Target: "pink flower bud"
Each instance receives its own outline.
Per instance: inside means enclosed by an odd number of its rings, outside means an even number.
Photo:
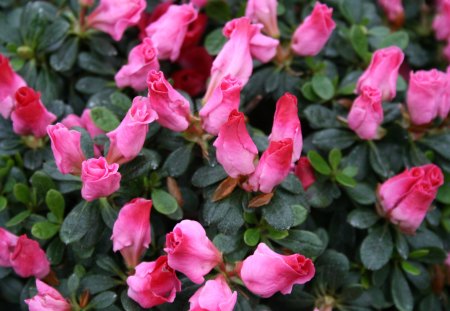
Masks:
[[[262,25],[260,24],[252,25],[253,30],[253,34],[250,41],[250,52],[253,57],[263,63],[267,63],[275,57],[279,43],[279,41],[270,37],[266,36],[261,33]]]
[[[91,110],[89,109],[84,109],[84,110],[81,116],[81,120],[84,128],[88,131],[91,137],[94,138],[94,137],[105,133],[104,131],[97,127],[97,126],[93,121],[91,115]]]
[[[162,126],[177,132],[182,132],[188,128],[190,120],[190,104],[182,95],[175,90],[165,78],[163,73],[160,71],[151,70],[147,79],[149,90],[148,94],[151,108],[156,111],[158,118],[157,122]]]
[[[125,31],[128,27],[136,25],[139,21],[142,13],[145,9],[147,4],[145,0],[100,0],[99,4],[87,18],[87,25],[92,28],[94,28],[107,33],[116,41],[120,41]]]
[[[107,159],[108,163],[115,163],[120,164],[128,162],[135,158],[143,148],[150,123],[157,119],[157,115],[155,111],[151,109],[147,98],[139,96],[133,99],[132,105],[125,117],[117,128],[106,134],[110,140],[110,145],[106,159]]]
[[[166,242],[164,250],[168,253],[168,263],[170,267],[186,275],[193,283],[200,284],[204,282],[204,276],[210,272],[215,266],[222,262],[222,255],[206,235],[205,231],[201,224],[195,221],[189,220],[183,220],[174,227],[173,231],[166,235]]]
[[[240,99],[240,93],[243,85],[236,79],[230,76],[226,76],[218,87],[214,91],[212,95],[200,111],[200,115],[202,122],[202,127],[209,133],[213,135],[217,135],[222,125],[227,121],[231,111],[239,109]]]
[[[295,31],[292,39],[291,48],[298,56],[315,56],[322,50],[330,37],[336,25],[332,18],[333,9],[317,1],[312,12]]]
[[[247,288],[252,292],[264,298],[270,297],[278,291],[285,295],[291,293],[292,289],[295,284],[304,284],[312,279],[315,273],[315,268],[313,262],[309,259],[299,254],[295,254],[287,256],[281,255],[273,251],[265,243],[260,243],[254,253],[243,261],[240,273],[242,280]]]
[[[11,119],[13,123],[13,128],[14,132],[20,135],[33,135],[38,138],[45,137],[47,134],[46,130],[47,126],[53,123],[57,118],[55,115],[47,111],[40,99],[40,93],[39,93],[28,87],[22,87],[17,90],[15,96],[16,102],[15,107],[11,115]]]
[[[127,283],[129,287],[128,292],[128,296],[139,304],[143,308],[150,308],[168,302],[170,303],[174,301],[177,292],[181,291],[181,283],[178,279],[174,270],[167,264],[167,256],[161,256],[156,261],[150,262],[143,262],[136,266],[134,275],[129,276],[127,279]]]
[[[21,87],[26,86],[26,82],[16,73],[13,70],[9,62],[8,58],[1,54],[0,55],[0,72],[2,73],[0,76],[0,114],[5,119],[9,118],[11,112],[14,106],[14,97],[17,90]]]
[[[445,89],[443,91],[438,113],[441,119],[445,119],[448,115],[450,111],[450,65],[447,69],[446,76],[447,81]]]
[[[113,241],[113,248],[114,252],[120,251],[128,267],[133,268],[138,264],[140,259],[151,242],[150,218],[150,214],[152,206],[152,201],[141,198],[137,198],[124,205],[120,211],[117,219],[114,224],[111,240]]]
[[[300,180],[305,191],[316,181],[314,170],[308,158],[306,157],[300,157],[300,158],[295,167],[295,174],[299,179]]]
[[[404,18],[404,9],[402,4],[402,0],[378,0],[378,3],[385,13],[390,21],[394,22],[405,19]]]
[[[118,171],[119,165],[115,163],[109,165],[104,157],[101,157],[97,159],[93,158],[82,162],[82,166],[81,179],[83,183],[81,193],[83,198],[87,201],[92,201],[98,198],[109,196],[120,188],[120,183],[121,175]]]
[[[443,94],[447,86],[447,77],[444,73],[434,69],[427,71],[423,71],[411,72],[410,75],[409,85],[407,93],[407,104],[412,123],[419,125],[431,122],[438,114],[441,104],[443,98]]]
[[[428,209],[436,196],[438,189],[443,183],[443,175],[439,167],[433,164],[429,164],[418,167],[414,167],[385,181],[378,189],[378,194],[380,205],[380,213],[394,224],[398,226],[400,230],[408,234],[413,234],[421,224],[426,215]]]
[[[213,280],[208,280],[203,287],[199,288],[189,300],[190,304],[190,311],[233,311],[235,305],[237,300],[237,291],[232,292],[227,283],[222,275],[220,275]]]
[[[45,252],[41,248],[38,242],[35,241],[26,237],[26,235],[23,235],[18,238],[17,243],[13,251],[10,255],[10,262],[11,266],[18,275],[24,278],[27,278],[33,276],[40,279],[44,278],[50,271],[50,264],[47,258]]]
[[[364,86],[361,90],[361,94],[356,98],[352,105],[348,118],[348,125],[361,139],[370,140],[377,137],[378,129],[383,120],[384,117],[382,105],[381,93],[379,89],[368,86]]]
[[[267,34],[272,37],[278,37],[280,33],[279,32],[277,21],[277,0],[248,0],[246,8],[245,16],[249,18],[256,23],[260,23],[264,25],[263,31]]]
[[[36,285],[38,293],[34,297],[25,300],[26,305],[27,304],[30,311],[71,311],[71,306],[67,300],[55,289],[49,286],[43,282],[36,278]]]
[[[74,114],[69,114],[61,121],[61,125],[62,124],[69,129],[71,129],[74,127],[79,127],[84,128],[84,125],[82,119],[78,116]]]
[[[292,158],[292,162],[297,161],[300,157],[303,144],[301,126],[298,114],[297,97],[289,93],[285,93],[282,97],[280,97],[276,104],[276,108],[272,130],[269,140],[274,141],[279,141],[290,137],[293,141],[293,146],[294,150]]]
[[[437,14],[435,17],[432,25],[435,32],[436,38],[439,40],[446,40],[450,38],[450,0],[445,0],[443,1],[442,1],[440,6],[438,6]]]
[[[0,227],[0,267],[11,267],[10,258],[10,254],[13,252],[18,240],[18,237],[3,228]]]
[[[363,86],[369,86],[380,89],[382,96],[382,100],[392,100],[396,94],[396,86],[399,69],[404,59],[404,55],[401,49],[395,46],[391,46],[386,48],[380,49],[374,52],[369,66],[359,79],[357,83],[357,94],[361,93]]]
[[[245,123],[244,114],[234,110],[230,114],[227,122],[223,124],[214,143],[214,147],[216,147],[216,155],[217,161],[221,164],[228,175],[234,178],[251,174],[255,169],[254,160],[258,152],[257,148],[247,131]]]
[[[150,38],[145,38],[142,43],[134,47],[130,52],[128,56],[128,64],[124,65],[115,76],[115,80],[118,87],[121,88],[129,86],[138,91],[142,91],[146,89],[147,85],[146,81],[148,73],[152,70],[159,70],[160,66],[157,57],[157,51],[154,47]]]
[[[157,20],[149,25],[146,29],[147,36],[150,37],[158,51],[158,58],[164,60],[169,59],[174,62],[178,57],[190,23],[197,19],[197,12],[192,5],[185,4],[183,5],[171,5],[165,13]]]
[[[81,168],[82,162],[86,159],[81,148],[81,133],[75,130],[70,130],[60,123],[55,124],[57,125],[50,125],[46,128],[51,141],[51,146],[57,167],[62,174],[70,174],[79,175],[81,172]]]
[[[254,191],[260,191],[264,193],[268,193],[272,192],[274,187],[281,183],[287,176],[291,169],[291,163],[293,152],[293,142],[291,138],[287,138],[279,141],[270,140],[268,149],[263,154],[254,173],[250,177],[246,186],[247,189]]]

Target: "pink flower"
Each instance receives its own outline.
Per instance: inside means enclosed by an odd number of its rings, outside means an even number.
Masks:
[[[13,251],[17,243],[18,239],[18,237],[3,228],[0,227],[0,267],[11,267],[10,259],[10,255]]]
[[[390,21],[393,22],[400,21],[404,19],[404,9],[402,4],[402,0],[378,0],[378,3],[385,13]]]
[[[287,177],[291,169],[291,162],[293,154],[293,142],[291,138],[287,138],[279,141],[270,140],[268,148],[262,155],[255,171],[250,177],[247,184],[247,189],[254,191],[260,191],[264,193],[269,193]]]
[[[382,100],[392,100],[396,94],[396,86],[399,69],[404,59],[404,55],[401,49],[395,46],[391,46],[386,48],[380,49],[374,52],[369,66],[359,79],[357,83],[357,94],[362,91],[363,86],[369,86],[380,89],[382,96]]]
[[[383,120],[383,112],[381,94],[380,90],[367,85],[361,88],[361,93],[353,103],[348,118],[348,125],[361,139],[370,140],[377,137],[378,129]]]
[[[230,114],[227,121],[221,127],[217,138],[214,143],[214,147],[216,147],[216,154],[217,160],[223,167],[227,174],[233,178],[237,178],[242,175],[243,176],[253,173],[255,169],[254,161],[258,151],[256,146],[247,131],[245,123],[244,114],[237,111],[238,110],[233,110]]]
[[[227,283],[222,275],[220,275],[213,280],[208,280],[203,287],[199,288],[189,300],[190,304],[190,311],[233,311],[235,305],[237,300],[237,291],[232,292]]]
[[[215,90],[210,98],[200,111],[200,115],[202,123],[202,127],[209,133],[213,135],[217,135],[222,125],[227,121],[231,111],[239,109],[240,99],[240,93],[243,85],[236,79],[230,76],[226,76]]]
[[[447,70],[446,75],[447,80],[446,87],[443,91],[438,113],[441,119],[445,119],[449,113],[450,111],[450,65]]]
[[[253,34],[250,41],[250,51],[252,56],[256,59],[263,63],[267,63],[275,57],[279,43],[279,40],[264,35],[260,32],[264,25],[258,24],[254,24],[256,25],[252,25],[253,30]]]
[[[157,20],[149,25],[146,29],[146,33],[150,37],[158,51],[158,59],[169,59],[174,62],[178,57],[190,23],[192,23],[197,17],[197,12],[192,5],[185,4],[183,5],[171,5],[167,11]]]
[[[168,253],[168,263],[170,267],[186,275],[193,283],[200,284],[204,282],[204,276],[210,272],[215,266],[222,262],[222,255],[206,235],[204,228],[198,222],[190,220],[183,220],[175,226],[172,232],[166,235],[166,242],[164,250]]]
[[[16,73],[13,70],[9,62],[8,58],[1,54],[0,55],[0,72],[2,73],[0,76],[0,114],[5,119],[9,118],[11,112],[14,106],[14,96],[17,90],[21,87],[26,86],[26,82]]]
[[[13,251],[10,255],[10,262],[11,266],[18,275],[24,278],[27,278],[33,276],[40,279],[44,278],[50,271],[50,264],[47,258],[45,252],[41,248],[38,242],[35,241],[26,237],[26,235],[23,235],[18,238],[17,243]]]
[[[140,259],[151,242],[150,218],[150,214],[152,206],[152,201],[141,198],[137,198],[124,205],[120,211],[117,219],[114,224],[111,240],[113,240],[113,248],[114,252],[120,251],[128,267],[133,268],[138,264]]]
[[[191,0],[190,3],[191,3],[195,6],[200,9],[201,8],[205,6],[206,6],[207,2],[207,0]]]
[[[279,31],[277,21],[277,0],[249,0],[247,3],[245,15],[246,16],[256,23],[260,23],[264,25],[263,31],[272,37],[279,37]]]
[[[148,308],[168,302],[170,303],[174,301],[177,292],[181,291],[181,283],[178,279],[174,270],[168,265],[167,256],[161,256],[156,261],[150,262],[143,262],[136,266],[134,275],[132,275],[127,278],[128,290],[128,296],[139,304],[142,308]]]
[[[137,91],[141,91],[145,90],[147,86],[146,81],[147,76],[150,70],[159,70],[160,66],[157,57],[157,52],[150,38],[145,38],[142,43],[134,47],[130,52],[128,56],[128,64],[124,65],[115,76],[116,85],[120,88],[130,86]]]
[[[270,297],[278,291],[285,295],[290,294],[294,285],[299,284],[304,284],[312,279],[315,273],[315,268],[313,262],[309,259],[299,254],[295,254],[287,256],[281,255],[273,251],[265,243],[260,243],[254,253],[243,261],[240,273],[242,280],[247,288],[252,292],[264,298]]]
[[[128,27],[136,25],[139,21],[142,13],[145,9],[147,4],[145,0],[100,0],[99,4],[87,18],[87,25],[91,27],[107,33],[116,41],[120,41],[125,31]]]
[[[83,198],[87,201],[92,201],[98,198],[109,196],[120,188],[120,183],[121,175],[118,171],[119,167],[116,163],[109,165],[104,157],[101,157],[97,159],[93,158],[82,162],[82,166],[81,179],[83,183],[81,193]]]
[[[79,127],[84,128],[84,125],[80,117],[74,114],[69,114],[61,121],[61,125],[62,124],[69,129],[71,129],[74,127]]]
[[[433,28],[435,31],[436,38],[439,40],[446,40],[450,39],[450,0],[444,0],[441,4],[438,9],[438,12],[434,19],[433,24]]]
[[[30,311],[71,311],[71,306],[65,298],[55,289],[49,286],[43,282],[36,278],[36,285],[38,292],[34,297],[25,300],[26,305],[27,304]]]
[[[330,37],[336,25],[332,18],[333,9],[317,1],[312,12],[295,31],[292,38],[291,48],[298,56],[315,56],[322,50]]]
[[[280,97],[276,104],[276,108],[272,130],[269,139],[271,141],[279,141],[288,138],[292,139],[294,151],[292,157],[292,162],[297,161],[300,157],[303,144],[301,126],[298,114],[297,98],[292,94],[286,93],[281,97]]]
[[[175,90],[165,78],[163,73],[160,71],[156,71],[152,70],[149,74],[147,80],[149,90],[148,94],[151,108],[156,111],[158,118],[158,123],[162,126],[177,132],[182,132],[188,128],[190,120],[190,104],[182,95]]]
[[[412,123],[419,125],[431,122],[438,114],[443,97],[443,93],[447,85],[447,77],[444,73],[434,69],[427,71],[422,70],[415,72],[411,72],[410,75],[409,85],[407,93],[407,104]]]
[[[420,225],[425,217],[427,212],[437,193],[438,189],[443,183],[443,175],[439,167],[433,164],[430,164],[418,167],[414,167],[385,181],[378,189],[378,194],[380,205],[380,214],[389,219],[392,223],[397,225],[399,229],[408,234],[413,234]]]
[[[305,191],[316,181],[314,170],[308,158],[306,157],[300,157],[300,158],[295,167],[295,174],[299,179],[300,180]]]
[[[128,162],[135,158],[139,153],[142,150],[148,130],[149,124],[158,118],[156,112],[150,108],[148,98],[139,96],[133,99],[132,105],[125,117],[116,129],[106,134],[110,140],[110,145],[106,159],[107,159],[108,163],[115,163],[120,164]]]
[[[16,102],[15,107],[11,115],[11,119],[13,123],[13,128],[14,132],[20,135],[33,135],[38,138],[47,136],[46,127],[54,122],[57,118],[55,115],[47,111],[40,99],[40,93],[35,91],[31,88],[27,87],[22,87],[17,90],[15,96]]]
[[[81,168],[82,162],[86,159],[81,148],[81,133],[75,130],[70,130],[60,123],[55,124],[57,125],[50,125],[46,128],[51,141],[51,146],[57,167],[62,174],[72,174],[79,175],[81,172]]]

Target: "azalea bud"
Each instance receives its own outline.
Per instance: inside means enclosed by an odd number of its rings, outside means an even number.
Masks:
[[[200,223],[190,220],[183,220],[174,227],[173,231],[166,235],[166,242],[164,251],[168,253],[168,263],[170,267],[186,275],[193,283],[200,284],[204,282],[204,276],[210,272],[215,266],[222,262],[222,256],[220,252],[208,238],[204,229]]]
[[[299,284],[304,284],[312,279],[315,273],[315,268],[313,262],[309,259],[299,254],[295,254],[287,256],[281,255],[273,251],[265,243],[260,243],[254,253],[243,261],[240,273],[242,280],[247,288],[255,294],[265,298],[272,297],[276,292],[280,292],[285,295],[291,293],[294,285]]]
[[[145,0],[100,0],[99,4],[89,16],[87,16],[87,26],[107,33],[116,41],[120,41],[125,31],[128,27],[136,25],[139,21],[142,13],[145,9],[147,4]]]
[[[368,86],[364,86],[362,89],[360,94],[353,103],[348,118],[348,125],[361,139],[370,140],[376,138],[378,133],[378,129],[383,120],[383,110],[382,106],[381,93],[379,89]]]
[[[149,74],[147,80],[149,91],[148,95],[151,108],[156,111],[158,118],[158,123],[162,126],[177,132],[182,132],[188,128],[190,120],[190,104],[182,95],[175,90],[165,78],[163,73],[160,71],[152,71]]]
[[[305,191],[316,181],[314,170],[308,158],[306,157],[300,157],[300,158],[295,167],[295,174],[299,179],[300,180]]]
[[[181,291],[181,283],[178,279],[174,270],[168,265],[167,256],[161,256],[156,261],[150,262],[143,262],[136,266],[134,275],[132,275],[127,278],[128,292],[128,296],[139,304],[143,308],[150,308],[167,302],[172,303],[174,300],[177,292]]]
[[[81,148],[81,133],[74,130],[70,130],[60,123],[55,124],[57,125],[50,125],[46,128],[51,141],[51,146],[57,167],[62,174],[72,174],[79,175],[81,172],[81,168],[82,162],[86,159]]]
[[[141,198],[136,198],[131,201],[121,208],[117,219],[114,224],[111,239],[113,242],[113,248],[114,252],[120,251],[128,267],[132,268],[136,266],[145,251],[151,242],[150,218],[150,214],[152,206],[152,201]]]
[[[118,87],[122,88],[128,86],[130,86],[137,91],[142,91],[146,89],[147,85],[146,81],[149,70],[159,70],[160,66],[157,57],[157,51],[154,47],[150,38],[145,38],[142,43],[134,47],[130,52],[128,56],[128,64],[124,65],[117,73],[115,76],[115,80]]]
[[[395,46],[391,46],[386,48],[380,49],[374,52],[369,66],[359,79],[357,83],[357,93],[360,94],[364,86],[370,86],[374,88],[378,88],[382,94],[382,100],[392,100],[396,95],[396,86],[399,69],[404,59],[404,55],[401,49]]]
[[[39,93],[28,87],[20,87],[15,94],[16,103],[15,107],[11,115],[11,119],[13,123],[13,128],[14,132],[20,135],[32,135],[38,138],[45,137],[47,134],[46,127],[51,124],[58,118],[52,113],[48,112],[40,99],[40,93]]]
[[[216,147],[216,155],[217,161],[221,164],[228,175],[234,178],[251,174],[255,169],[254,160],[258,152],[257,148],[247,131],[245,123],[244,114],[234,110],[230,114],[227,122],[222,125],[218,134],[218,137],[214,143],[214,147]]]
[[[151,109],[147,98],[139,96],[133,99],[132,105],[125,117],[117,128],[106,134],[110,140],[110,145],[106,159],[107,159],[108,163],[115,163],[120,164],[128,162],[134,159],[139,153],[142,150],[148,130],[149,124],[158,118],[155,111]]]
[[[23,235],[18,238],[14,251],[10,255],[10,262],[11,266],[18,275],[24,278],[27,278],[33,276],[40,279],[44,278],[50,271],[50,264],[47,258],[45,253],[40,246],[38,242],[28,238],[26,235]]]
[[[245,15],[246,16],[256,23],[260,23],[264,25],[263,31],[272,37],[279,37],[279,31],[277,21],[277,0],[249,0],[247,3]]]
[[[433,22],[432,26],[435,32],[436,38],[439,40],[448,40],[450,37],[450,0],[443,0],[439,6],[438,7],[437,13],[433,21]]]
[[[232,292],[222,275],[220,275],[213,280],[208,280],[203,287],[199,288],[189,300],[190,304],[190,311],[233,311],[235,305],[237,300],[237,291]]]
[[[393,177],[384,182],[378,189],[378,194],[380,205],[380,213],[394,224],[398,226],[400,230],[408,234],[413,234],[421,224],[431,204],[436,196],[438,189],[443,183],[443,175],[439,167],[433,164],[430,164],[422,166],[404,170],[404,172]]]
[[[252,30],[253,34],[250,40],[250,52],[253,57],[263,63],[267,63],[275,57],[277,50],[278,45],[279,47],[279,40],[266,36],[261,33],[261,29],[264,27],[260,24],[255,24],[257,25],[252,25]]]
[[[18,240],[17,236],[4,229],[0,227],[0,267],[11,267],[10,258],[10,254],[13,252]]]
[[[5,119],[9,118],[11,112],[14,106],[14,100],[16,91],[21,87],[26,86],[26,82],[16,73],[13,70],[7,57],[1,54],[0,55],[0,72],[2,73],[0,76],[0,114]]]
[[[387,16],[390,21],[393,22],[403,21],[404,17],[404,9],[402,4],[402,0],[378,0],[378,3],[381,7]]]
[[[27,304],[30,311],[71,311],[71,306],[67,300],[55,289],[49,286],[43,282],[36,278],[36,285],[38,293],[34,297],[25,300],[26,305]]]
[[[298,56],[315,56],[322,50],[330,37],[336,25],[332,18],[333,9],[317,1],[312,12],[295,31],[292,38],[291,48]]]
[[[120,183],[121,175],[118,171],[119,165],[115,163],[110,165],[103,156],[99,158],[83,161],[82,168],[81,179],[83,183],[81,193],[83,198],[87,201],[92,201],[99,198],[109,196],[120,188]]]

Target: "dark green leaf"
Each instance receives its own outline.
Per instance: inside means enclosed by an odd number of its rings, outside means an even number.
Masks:
[[[269,204],[262,207],[262,214],[265,220],[274,228],[278,230],[284,230],[288,229],[292,226],[294,222],[293,213],[291,206],[287,200],[281,195],[281,191],[276,191]]]
[[[50,56],[50,64],[53,69],[58,72],[62,72],[70,70],[72,68],[76,61],[78,50],[78,42],[79,44],[78,38],[74,37],[69,37],[64,43],[60,49]]]
[[[222,33],[222,29],[219,28],[212,31],[206,36],[205,41],[205,47],[209,54],[213,56],[218,54],[227,40],[226,37],[224,37]]]
[[[215,166],[206,166],[202,167],[196,171],[192,177],[192,184],[196,187],[203,188],[209,186],[218,182],[224,179],[228,176],[221,165],[217,165]]]
[[[97,225],[91,223],[91,219],[93,219],[96,212],[96,207],[82,200],[78,205],[74,207],[64,220],[64,221],[60,230],[60,238],[65,244],[69,244],[80,240],[88,231],[92,225],[95,226]]]
[[[391,46],[397,46],[402,49],[405,49],[408,45],[409,41],[409,37],[407,32],[403,31],[397,31],[385,37],[381,42],[379,47],[377,48],[383,48]]]
[[[56,216],[58,220],[62,222],[64,216],[65,202],[64,198],[61,194],[61,193],[55,190],[51,189],[47,193],[45,201],[46,201],[47,206],[52,213]]]
[[[324,250],[324,246],[322,240],[314,233],[309,231],[301,230],[290,230],[289,235],[285,238],[281,240],[276,240],[277,243],[290,249],[295,252],[303,255],[310,258],[315,258],[319,256]]]
[[[392,237],[389,230],[388,226],[382,226],[373,229],[369,234],[363,241],[361,245],[360,252],[361,259],[363,264],[367,269],[372,270],[377,270],[381,268],[389,261],[393,251],[393,244]]]
[[[15,198],[20,202],[24,204],[29,204],[31,201],[31,193],[29,187],[24,184],[19,183],[15,185],[13,191]]]
[[[304,111],[305,116],[309,122],[309,125],[314,129],[318,129],[334,127],[339,127],[339,124],[337,120],[337,115],[334,111],[319,104],[315,104],[313,105],[309,105]]]
[[[321,75],[315,75],[312,80],[312,87],[314,91],[318,96],[324,100],[330,100],[334,95],[335,89],[334,91],[334,86],[330,79],[328,77]]]
[[[359,208],[361,209],[356,209],[349,213],[347,217],[347,222],[354,227],[361,229],[366,229],[370,227],[376,223],[379,219],[379,216],[371,209],[363,208]]]
[[[132,161],[125,164],[120,167],[120,170],[122,177],[121,181],[124,182],[129,181],[136,178],[148,173],[148,171],[152,170],[156,170],[158,168],[161,161],[161,158],[159,154],[152,150],[147,149],[143,149],[140,154]]]
[[[368,41],[365,28],[363,26],[357,25],[353,25],[350,31],[350,40],[353,48],[360,57],[364,60],[366,60],[369,53],[368,50]]]
[[[355,142],[356,138],[354,134],[350,132],[345,130],[333,129],[325,129],[314,134],[312,143],[321,149],[328,151],[334,148],[340,149],[344,149],[351,146]]]
[[[193,144],[189,144],[181,147],[172,152],[167,158],[162,168],[162,169],[167,171],[170,176],[174,177],[178,177],[185,173],[188,167],[191,160],[192,154]]]
[[[106,62],[93,54],[83,52],[79,54],[78,59],[79,66],[83,69],[89,72],[101,75],[114,75],[116,72],[115,68],[112,66],[110,62]]]
[[[225,22],[231,19],[231,12],[230,7],[226,1],[222,0],[209,0],[207,3],[205,10],[208,17],[218,22]]]
[[[355,187],[351,188],[345,188],[346,193],[348,194],[351,199],[360,204],[366,205],[370,205],[376,202],[375,190],[372,187],[365,183],[358,182]]]
[[[414,307],[414,299],[412,293],[408,284],[402,272],[396,267],[392,276],[391,283],[391,292],[393,299],[395,305],[398,310],[403,311],[412,311]]]
[[[26,210],[16,215],[12,218],[6,223],[6,227],[11,227],[21,223],[31,215],[31,211],[30,210]]]
[[[113,292],[109,291],[106,291],[94,297],[89,304],[89,306],[98,309],[106,308],[110,306],[114,303],[117,298],[117,294]]]

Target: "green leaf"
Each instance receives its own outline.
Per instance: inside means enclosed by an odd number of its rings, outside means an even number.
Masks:
[[[393,250],[393,243],[391,234],[387,226],[379,226],[381,227],[374,228],[363,241],[361,245],[360,252],[360,256],[363,264],[367,269],[372,270],[377,270],[381,268],[390,260]]]
[[[69,244],[78,241],[85,236],[92,226],[96,226],[98,224],[92,223],[92,219],[95,219],[96,208],[91,204],[87,202],[83,201],[74,207],[66,217],[64,221],[60,230],[60,238],[65,244]]]
[[[311,164],[316,171],[324,175],[330,175],[331,173],[331,169],[328,164],[319,153],[313,150],[309,151],[307,156]]]
[[[130,162],[126,163],[120,167],[120,172],[122,176],[121,182],[126,182],[139,177],[145,174],[147,174],[149,170],[155,170],[159,167],[161,160],[160,155],[156,152],[152,150],[147,149],[143,149],[139,155],[135,159]]]
[[[346,130],[334,129],[326,129],[315,133],[313,137],[312,143],[321,149],[326,151],[330,150],[334,148],[341,149],[341,150],[351,146],[356,140],[356,136],[352,133]]]
[[[91,301],[88,306],[91,308],[100,309],[106,308],[110,306],[114,303],[117,298],[117,294],[111,291],[106,291],[94,297]]]
[[[101,91],[106,88],[109,81],[105,79],[97,77],[84,77],[77,81],[75,85],[75,89],[80,92],[84,94],[94,94]]]
[[[221,165],[217,165],[215,166],[205,166],[200,168],[196,171],[192,177],[192,184],[196,187],[203,188],[214,184],[224,179],[228,176]]]
[[[310,101],[314,102],[319,100],[320,99],[316,94],[313,89],[312,84],[311,82],[307,82],[302,85],[301,90],[303,96]]]
[[[29,204],[31,201],[31,193],[29,187],[24,184],[20,183],[19,183],[14,186],[13,191],[15,198],[20,202],[24,204]]]
[[[213,56],[217,55],[220,51],[227,40],[227,38],[223,36],[221,28],[217,28],[209,33],[206,37],[205,40],[205,47],[208,53]]]
[[[314,91],[321,99],[326,100],[330,100],[334,95],[335,90],[332,81],[327,77],[323,75],[315,75],[312,80],[312,87]]]
[[[112,277],[104,275],[98,274],[92,274],[83,278],[81,283],[81,287],[84,289],[88,290],[92,294],[96,294],[112,288],[116,285],[116,282]]]
[[[112,207],[109,203],[106,198],[102,198],[99,200],[100,204],[100,210],[102,218],[105,224],[111,229],[113,229],[114,224],[118,216],[118,212],[114,209]]]
[[[270,227],[269,227],[266,235],[269,239],[274,240],[281,240],[285,238],[289,235],[289,231],[287,230],[277,230]]]
[[[304,111],[305,116],[308,121],[310,126],[314,129],[318,129],[334,127],[339,127],[339,124],[337,120],[337,115],[334,111],[319,104],[314,104],[308,106]],[[352,93],[354,89],[353,86]]]
[[[104,107],[95,107],[91,109],[91,117],[94,123],[101,129],[106,132],[112,131],[113,130],[119,126],[120,122],[118,118],[117,118],[115,114],[108,109]]]
[[[231,11],[230,7],[226,1],[222,0],[209,0],[205,8],[205,11],[208,17],[209,17],[215,21],[220,22],[225,22],[231,19]]]
[[[31,232],[36,238],[46,240],[54,236],[58,231],[60,227],[60,225],[47,221],[41,221],[43,222],[38,222],[34,224],[31,230]]]
[[[52,240],[52,241],[48,246],[46,252],[47,258],[48,258],[52,265],[58,265],[61,261],[64,254],[65,245],[61,242],[59,238],[57,237]]]
[[[303,189],[302,185],[299,179],[295,174],[291,173],[286,177],[280,185],[280,187],[292,193],[296,194],[300,194],[304,192]]]
[[[167,171],[170,176],[174,177],[178,177],[185,173],[188,167],[192,157],[193,144],[187,144],[189,145],[184,145],[172,152],[167,158],[162,168],[162,169]]]
[[[335,148],[331,150],[328,156],[328,160],[331,166],[332,170],[336,170],[338,167],[342,158],[342,154],[340,150]]]
[[[389,168],[386,162],[381,156],[375,144],[372,143],[368,146],[370,146],[369,160],[372,168],[374,171],[382,177],[387,178],[389,175]]]
[[[396,306],[397,310],[404,311],[412,311],[414,307],[414,299],[410,288],[403,274],[399,268],[395,268],[392,276],[391,283],[391,292],[395,306]]]
[[[421,271],[414,263],[406,261],[402,261],[401,264],[402,269],[406,272],[414,276],[416,276],[420,275]]]
[[[111,62],[104,61],[104,59],[101,59],[94,55],[86,52],[81,52],[78,57],[78,63],[81,68],[89,72],[101,75],[114,75],[116,71],[114,67],[111,64]]]
[[[360,25],[353,25],[350,31],[350,40],[353,48],[356,52],[363,60],[367,60],[369,54],[370,57],[370,55],[368,49],[368,41],[365,27]]]
[[[178,206],[178,204],[174,197],[165,191],[163,190],[158,189],[154,189],[151,195],[153,203],[154,208],[159,212],[165,215],[168,215],[173,213],[177,210]]]
[[[440,202],[445,204],[450,205],[450,182],[446,182],[439,188],[438,193],[436,199]]]
[[[62,222],[64,218],[65,201],[64,198],[61,193],[56,190],[50,189],[47,193],[45,201],[46,201],[47,206],[52,213],[56,216],[58,220]]]
[[[32,175],[31,179],[31,183],[34,189],[36,189],[36,194],[41,197],[44,198],[44,197],[50,189],[56,189],[56,186],[52,179],[45,173],[42,171],[37,171]]]
[[[203,218],[207,226],[211,225],[215,225],[221,233],[227,234],[229,235],[234,234],[244,225],[244,220],[242,210],[243,206],[246,206],[249,202],[244,199],[248,196],[245,192],[236,189],[233,193],[224,199],[217,202],[213,202],[207,197],[203,210]]]
[[[314,207],[320,208],[324,208],[328,206],[332,203],[334,199],[340,196],[340,192],[339,188],[335,184],[328,181],[321,182],[317,180],[306,192],[306,197],[310,205]]]
[[[1,196],[0,197],[0,212],[4,210],[7,206],[8,202],[6,198],[7,197]]]
[[[68,31],[71,25],[63,19],[58,19],[46,28],[43,35],[41,40],[38,43],[37,50],[50,51],[57,49],[60,46],[67,35]]]
[[[59,72],[63,72],[67,71],[71,69],[75,63],[77,58],[79,41],[77,37],[70,37],[63,43],[62,47],[58,49],[55,53],[50,56],[50,65],[55,71]]]
[[[352,188],[356,186],[356,180],[353,179],[353,178],[346,175],[340,171],[338,171],[335,176],[338,183],[344,186]]]
[[[289,235],[285,238],[281,240],[277,240],[276,243],[277,243],[292,250],[293,252],[298,253],[310,258],[316,258],[322,253],[324,249],[324,245],[321,239],[314,233],[309,231],[301,230],[290,230]]]
[[[358,182],[355,187],[351,188],[348,187],[344,189],[351,199],[360,204],[366,205],[370,205],[376,202],[375,190],[372,187],[365,183]]]
[[[5,224],[7,228],[8,227],[11,227],[19,224],[29,217],[30,216],[32,212],[30,210],[26,210],[16,215],[12,218]]]
[[[292,226],[294,222],[293,213],[291,206],[287,200],[282,196],[281,191],[276,191],[269,204],[262,207],[262,213],[263,217],[269,225],[278,230],[284,230],[288,229]]]
[[[303,223],[307,218],[309,211],[304,206],[297,204],[291,206],[294,216],[294,220],[293,227],[297,226]]]
[[[78,288],[80,283],[80,279],[77,274],[74,273],[70,275],[67,282],[67,285],[69,292],[75,294]]]
[[[354,227],[360,229],[366,229],[370,227],[376,223],[379,219],[379,216],[371,209],[364,208],[360,208],[354,210],[348,214],[347,218],[347,222]]]
[[[409,43],[409,37],[407,32],[405,31],[397,31],[385,37],[381,42],[379,47],[377,48],[383,48],[391,46],[397,46],[402,49],[406,49]]]
[[[248,228],[244,233],[244,241],[247,245],[252,247],[257,245],[260,239],[260,232],[258,228]]]

